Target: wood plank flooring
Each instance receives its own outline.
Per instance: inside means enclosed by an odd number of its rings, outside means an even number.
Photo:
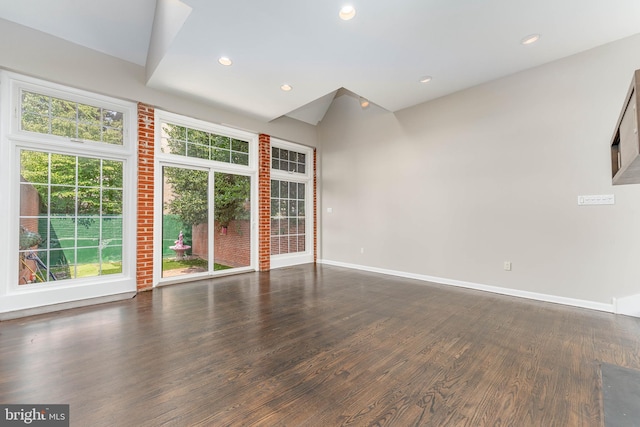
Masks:
[[[223,426],[232,425],[303,426],[395,425],[400,426],[603,426],[600,362],[640,369],[640,319],[327,266],[304,265],[265,273],[252,273],[160,288],[125,301],[0,322],[0,403],[70,403],[71,426]]]

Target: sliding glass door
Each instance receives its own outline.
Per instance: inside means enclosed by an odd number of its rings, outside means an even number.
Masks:
[[[199,169],[188,167],[162,165],[162,229],[161,248],[158,252],[161,256],[161,278],[166,279],[184,276],[207,276],[216,271],[251,267],[251,176],[217,171],[213,168]]]

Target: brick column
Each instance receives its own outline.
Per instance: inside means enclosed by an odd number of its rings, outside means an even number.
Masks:
[[[258,235],[259,271],[270,271],[270,236],[271,232],[270,191],[271,185],[270,180],[271,160],[270,135],[259,134],[259,156],[258,161],[259,165],[258,190],[258,204],[259,210]]]
[[[154,107],[147,105],[138,102],[138,172],[137,195],[137,253],[136,257],[137,273],[137,291],[151,290],[153,284],[153,253],[154,179]]]
[[[313,249],[314,253],[313,260],[315,264],[317,260],[317,152],[315,148],[313,151]]]

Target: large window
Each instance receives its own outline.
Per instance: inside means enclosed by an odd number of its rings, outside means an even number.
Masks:
[[[270,248],[272,266],[276,267],[312,261],[312,221],[313,215],[312,202],[313,198],[311,169],[309,164],[312,159],[313,153],[311,149],[299,145],[272,139],[271,158],[271,225]]]
[[[71,100],[67,100],[44,94],[23,90],[21,96],[21,130],[26,131],[47,134],[81,140],[94,141],[119,145],[123,145],[123,113],[109,108],[85,104]]]
[[[136,134],[135,104],[0,71],[3,86],[2,101],[8,108],[3,111],[1,132],[4,154],[0,161],[10,200],[6,209],[0,207],[0,214],[8,218],[11,255],[0,261],[0,274],[6,286],[0,286],[0,295],[4,295],[5,309],[14,310],[136,291],[135,271],[135,148],[131,136]]]
[[[241,165],[249,165],[249,142],[228,136],[227,136],[166,122],[163,122],[161,126],[163,137],[162,136],[161,148],[163,153],[216,161]]]
[[[157,199],[161,199],[156,205],[156,224],[163,224],[156,231],[155,270],[155,284],[171,283],[175,280],[182,280],[186,277],[202,277],[252,269],[257,247],[252,226],[254,179],[256,171],[254,159],[258,136],[166,112],[156,111],[156,122],[161,124],[156,128],[157,154]]]
[[[20,269],[18,279],[19,285],[113,274],[122,272],[123,188],[123,162],[119,161],[27,150],[20,150],[20,219],[19,250]]]
[[[306,251],[306,184],[302,182],[293,182],[281,180],[271,180],[271,255],[286,254]]]

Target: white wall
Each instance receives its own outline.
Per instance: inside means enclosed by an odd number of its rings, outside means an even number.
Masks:
[[[611,304],[612,298],[640,294],[640,185],[611,186],[610,140],[634,70],[640,67],[640,35],[629,38],[392,114],[375,107],[362,111],[355,99],[345,95],[336,100],[319,127],[318,136],[321,167],[321,260],[410,273],[565,298]],[[615,194],[615,206],[577,206],[577,195]],[[513,270],[509,272],[503,270],[503,261],[512,261]]]
[[[310,146],[316,147],[316,127],[285,117],[267,123],[244,115],[206,104],[197,100],[191,100],[147,87],[145,68],[65,41],[8,21],[0,19],[0,67],[53,82],[136,102],[143,102],[164,110],[256,133],[264,133],[272,136]]]

